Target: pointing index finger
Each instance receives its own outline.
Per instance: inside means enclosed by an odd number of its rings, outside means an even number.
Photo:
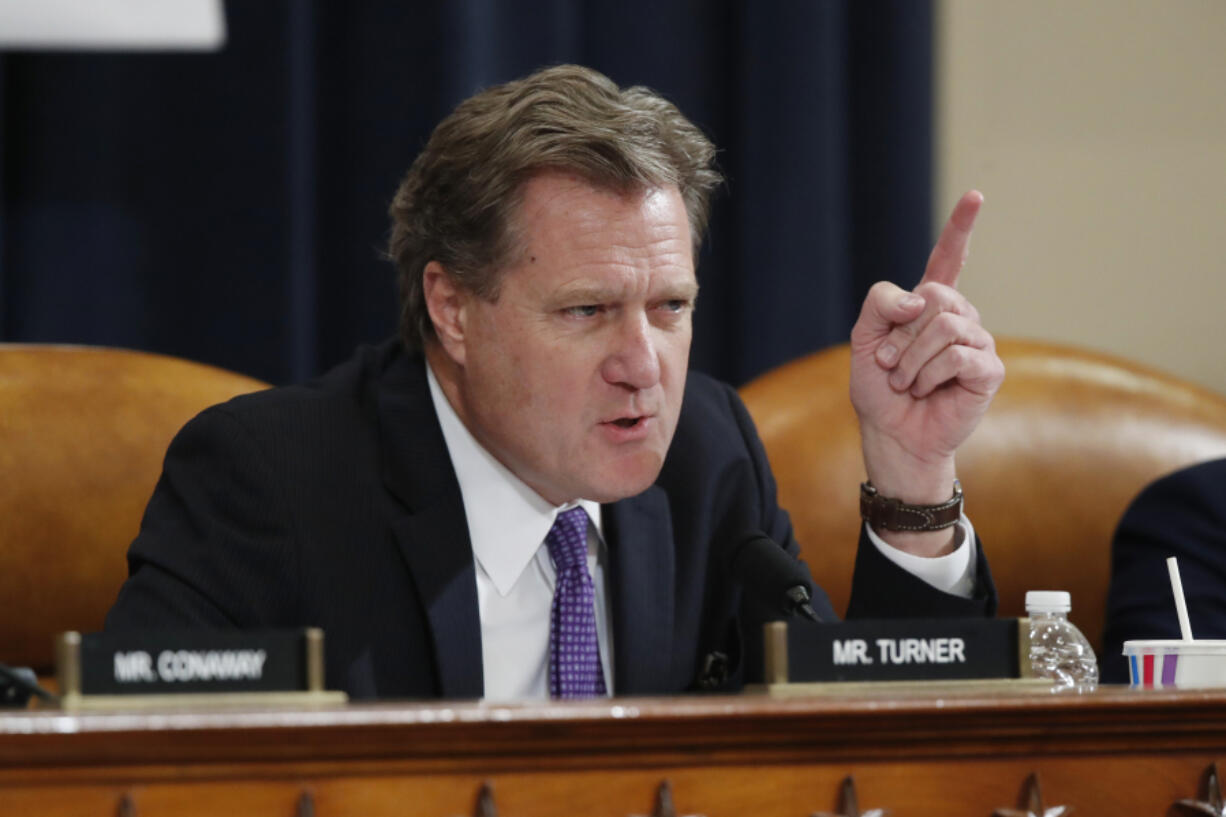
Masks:
[[[971,190],[962,196],[954,208],[930,256],[921,283],[934,282],[956,287],[959,275],[968,255],[970,239],[976,217],[983,203],[983,196],[978,190]]]

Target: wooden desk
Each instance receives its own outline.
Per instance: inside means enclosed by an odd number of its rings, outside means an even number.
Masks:
[[[622,700],[554,705],[430,704],[370,704],[330,708],[77,714],[41,711],[0,714],[0,814],[77,815],[363,815],[472,815],[483,783],[492,783],[494,812],[502,817],[652,815],[658,786],[668,779],[677,814],[806,817],[816,811],[835,812],[841,780],[854,774],[861,808],[889,807],[895,815],[991,815],[995,808],[1015,806],[1025,777],[1039,772],[1046,806],[1074,805],[1078,815],[1165,815],[1174,800],[1195,796],[1205,767],[1226,757],[1226,693],[1105,690],[1086,696],[927,690],[906,693],[882,692],[779,698],[760,696]]]

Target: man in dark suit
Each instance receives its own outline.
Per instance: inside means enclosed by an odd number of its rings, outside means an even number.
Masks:
[[[436,130],[394,197],[390,253],[400,272],[402,337],[369,350],[311,384],[243,397],[204,412],[177,436],[129,557],[130,576],[107,620],[108,629],[157,626],[324,627],[329,683],[359,697],[527,697],[661,693],[740,683],[752,663],[740,646],[762,617],[729,569],[729,553],[749,532],[763,531],[795,558],[799,551],[752,423],[731,388],[686,370],[696,289],[693,255],[705,229],[708,194],[718,182],[711,143],[669,103],[644,88],[623,89],[589,69],[563,65],[484,92],[462,103]],[[981,197],[968,193],[955,210],[915,292],[880,283],[872,289],[852,335],[852,398],[861,419],[867,473],[866,510],[850,614],[980,615],[992,612],[995,596],[955,481],[953,453],[979,420],[1004,375],[991,338],[954,287]],[[835,614],[820,592],[814,605],[829,619]]]
[[[1177,639],[1182,638],[1165,562],[1168,557],[1177,557],[1194,637],[1201,639],[1226,639],[1226,458],[1183,469],[1152,483],[1136,498],[1122,517],[1113,541],[1111,583],[1109,588],[1101,680],[1110,683],[1128,683],[1128,665],[1122,655],[1123,641],[1142,639]]]

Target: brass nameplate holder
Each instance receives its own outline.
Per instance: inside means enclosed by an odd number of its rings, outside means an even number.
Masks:
[[[172,706],[293,705],[339,704],[348,700],[345,692],[324,690],[323,631],[317,628],[287,631],[161,630],[85,634],[65,631],[56,638],[57,676],[64,710],[109,710]]]

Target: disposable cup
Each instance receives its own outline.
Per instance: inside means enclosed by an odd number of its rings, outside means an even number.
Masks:
[[[1133,640],[1124,642],[1123,653],[1128,660],[1131,686],[1145,688],[1197,688],[1226,687],[1226,640]]]

